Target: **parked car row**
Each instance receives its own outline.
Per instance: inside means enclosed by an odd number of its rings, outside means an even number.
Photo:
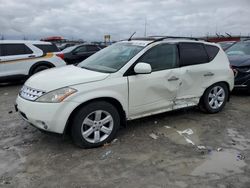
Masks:
[[[26,41],[4,40],[0,40],[0,82],[4,82],[14,80],[18,80],[27,78],[36,73],[40,71],[54,67],[58,67],[67,65],[63,59],[63,55],[60,51],[55,45],[48,42],[36,41]]]
[[[195,106],[208,113],[216,113],[222,110],[225,105],[234,86],[234,75],[225,53],[219,45],[202,41],[183,39],[172,39],[164,38],[148,38],[118,42],[96,53],[77,65],[71,65],[49,70],[36,74],[26,81],[19,94],[16,101],[16,108],[24,120],[41,130],[62,134],[70,133],[76,145],[86,148],[97,147],[111,141],[115,138],[120,126],[126,123],[126,121],[177,109]]]
[[[250,93],[250,40],[244,40],[246,41],[241,41],[236,43],[227,49],[226,52],[228,56],[229,60],[235,74],[235,88],[241,89],[245,89],[246,90]]]
[[[37,41],[29,41],[7,40],[0,40],[0,82],[8,82],[14,80],[26,79],[34,74],[43,70],[55,67],[65,66],[67,64],[76,64],[82,61],[95,53],[101,49],[106,47],[93,44],[82,44],[71,47],[66,48],[64,51],[60,51],[57,46],[49,42]]]
[[[186,107],[195,106],[208,113],[216,113],[222,110],[226,103],[233,88],[242,88],[250,90],[250,41],[243,41],[232,44],[225,52],[218,44],[188,39],[177,39],[166,37],[155,38],[151,37],[118,42],[102,50],[103,46],[91,44],[82,44],[73,46],[61,51],[54,45],[48,42],[32,41],[0,41],[0,81],[17,78],[26,78],[34,74],[36,74],[26,81],[17,98],[16,107],[23,119],[41,130],[62,134],[70,133],[76,145],[87,148],[100,146],[114,138],[120,126],[124,124],[129,120]],[[53,67],[61,67],[49,70],[37,74],[34,73]]]

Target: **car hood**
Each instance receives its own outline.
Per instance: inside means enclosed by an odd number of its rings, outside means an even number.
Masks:
[[[245,66],[250,66],[250,55],[229,55],[228,57],[231,65],[234,66],[238,67]]]
[[[102,80],[108,77],[110,73],[103,73],[89,70],[71,65],[70,65],[58,68],[54,68],[40,72],[36,74],[31,77],[26,81],[25,85],[29,87],[47,92],[60,88],[84,83],[92,82]]]

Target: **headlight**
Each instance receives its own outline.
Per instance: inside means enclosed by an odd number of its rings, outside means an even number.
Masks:
[[[76,92],[77,92],[77,90],[72,88],[66,87],[64,88],[58,89],[45,94],[40,97],[35,101],[39,102],[56,103],[62,102],[65,98],[66,98]]]

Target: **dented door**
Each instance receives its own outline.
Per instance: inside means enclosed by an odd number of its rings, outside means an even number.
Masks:
[[[147,63],[151,65],[152,71],[150,74],[142,74],[132,75],[128,76],[129,90],[129,116],[133,118],[145,116],[170,110],[173,108],[174,101],[176,97],[180,84],[180,78],[178,64],[178,52],[176,44],[165,44],[167,43],[157,45],[149,50],[140,58],[139,58],[138,62],[142,62]]]

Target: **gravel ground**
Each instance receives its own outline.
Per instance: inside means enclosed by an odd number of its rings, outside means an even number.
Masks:
[[[115,141],[109,145],[94,149],[80,149],[74,146],[69,137],[63,138],[59,136],[45,134],[23,121],[12,107],[21,84],[17,85],[5,85],[0,86],[0,174],[0,187],[81,187],[86,188],[111,187],[164,188],[209,187],[213,188],[250,187],[250,96],[238,93],[233,94],[230,101],[221,113],[211,115],[202,113],[195,108],[175,111],[141,119],[129,122],[127,127],[121,129]]]

